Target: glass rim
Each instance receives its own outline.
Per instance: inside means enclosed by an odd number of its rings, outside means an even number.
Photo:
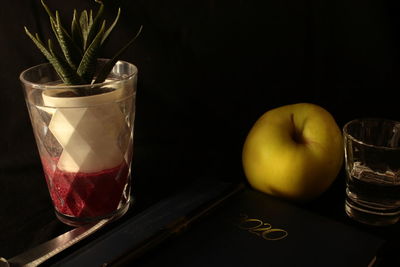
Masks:
[[[353,135],[348,132],[348,129],[349,125],[356,123],[364,122],[369,121],[377,121],[388,122],[394,124],[400,124],[400,121],[390,119],[375,117],[367,117],[365,118],[358,118],[347,122],[343,127],[343,133],[344,137],[348,138],[362,145],[364,145],[372,148],[376,148],[388,150],[400,150],[400,146],[396,147],[392,147],[377,145],[370,144],[363,141],[358,138],[354,137]]]
[[[43,84],[35,82],[30,81],[24,78],[25,74],[35,69],[40,67],[49,66],[54,69],[51,63],[47,62],[35,65],[24,70],[20,73],[19,78],[22,83],[26,85],[29,85],[37,89],[70,89],[86,87],[99,87],[110,84],[114,84],[117,82],[122,82],[130,79],[134,77],[138,72],[138,68],[133,64],[127,61],[119,60],[115,63],[114,68],[118,63],[130,65],[133,69],[132,73],[121,78],[117,80],[107,81],[100,83],[96,83],[76,85],[53,85]],[[106,58],[99,58],[98,61],[106,61],[111,60]]]

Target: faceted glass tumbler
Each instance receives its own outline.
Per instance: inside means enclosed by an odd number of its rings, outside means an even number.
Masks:
[[[346,181],[346,192],[345,211],[350,218],[363,223],[376,226],[381,226],[394,224],[398,222],[400,218],[400,122],[387,119],[377,118],[364,118],[350,121],[343,128],[346,169],[347,178]]]
[[[77,226],[98,221],[102,219],[114,219],[123,215],[128,209],[131,202],[131,167],[133,148],[133,141],[137,76],[137,68],[128,62],[118,61],[104,83],[85,85],[64,85],[51,65],[47,64],[37,65],[22,72],[20,76],[25,94],[25,98],[50,195],[55,208],[55,212],[60,221],[69,225]],[[102,59],[97,63],[100,67],[107,59]]]

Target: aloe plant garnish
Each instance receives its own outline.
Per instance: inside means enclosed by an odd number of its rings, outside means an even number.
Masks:
[[[58,10],[54,14],[45,3],[44,0],[40,0],[49,18],[52,30],[58,45],[57,50],[51,38],[47,40],[47,45],[40,39],[38,34],[33,34],[25,27],[25,32],[45,57],[52,65],[64,84],[69,85],[80,85],[96,83],[100,83],[105,80],[120,56],[124,52],[131,46],[139,35],[143,27],[141,27],[136,35],[124,46],[95,74],[100,50],[119,20],[121,10],[119,7],[116,17],[110,26],[106,27],[106,21],[104,18],[104,6],[103,2],[99,0],[94,0],[100,5],[94,17],[92,11],[83,10],[79,15],[75,9],[73,13],[69,32],[62,24]],[[79,92],[86,96],[88,92]]]

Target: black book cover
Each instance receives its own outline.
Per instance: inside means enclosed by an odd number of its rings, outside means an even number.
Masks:
[[[245,189],[236,194],[174,238],[158,246],[135,261],[135,266],[274,266],[369,266],[379,247],[383,244],[383,240],[354,228],[317,215],[288,203],[246,187]]]

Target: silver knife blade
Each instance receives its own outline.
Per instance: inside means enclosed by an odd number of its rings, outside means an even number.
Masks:
[[[10,259],[6,260],[4,258],[0,258],[0,266],[23,266],[30,267],[37,266],[42,263],[73,245],[92,234],[105,225],[111,219],[104,219],[97,223],[81,226],[71,230],[55,238],[41,244]]]

